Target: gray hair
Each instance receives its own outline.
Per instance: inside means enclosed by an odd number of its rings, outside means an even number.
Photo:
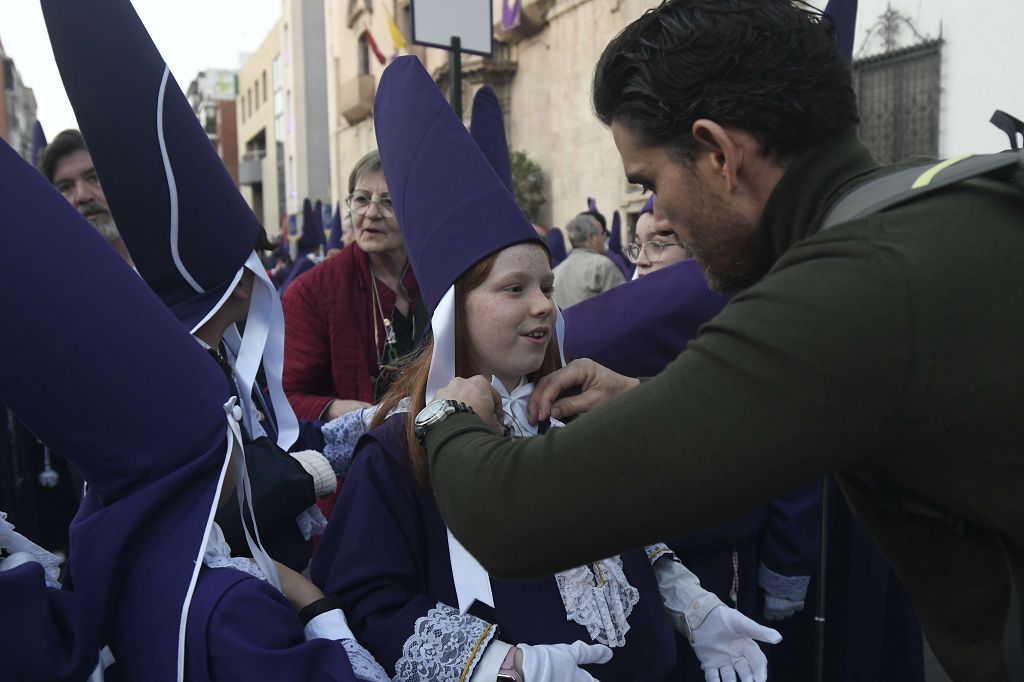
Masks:
[[[348,191],[350,195],[354,192],[355,186],[358,180],[365,175],[382,171],[382,162],[378,150],[375,149],[367,153],[356,163],[351,172],[348,181]]]
[[[568,222],[565,229],[571,244],[573,248],[584,246],[588,239],[593,236],[599,234],[603,234],[604,231],[599,222],[591,215],[584,213],[580,213]]]

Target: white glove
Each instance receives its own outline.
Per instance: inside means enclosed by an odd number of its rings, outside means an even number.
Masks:
[[[775,596],[766,592],[765,594],[764,613],[765,619],[770,621],[781,620],[792,616],[803,609],[806,603],[803,600],[797,601]]]
[[[691,632],[692,647],[699,660],[707,682],[765,682],[767,678],[767,659],[754,640],[775,644],[783,639],[777,631],[760,625],[737,611],[724,605],[720,605],[712,610],[701,625]]]
[[[601,664],[610,661],[612,657],[612,651],[609,647],[599,644],[587,644],[578,640],[572,644],[534,645],[517,644],[523,655],[523,671],[526,682],[599,682],[579,666],[587,664]]]

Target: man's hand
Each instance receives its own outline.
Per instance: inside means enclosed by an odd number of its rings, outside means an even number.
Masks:
[[[444,388],[438,391],[434,397],[435,400],[453,400],[464,403],[473,409],[476,414],[498,435],[504,435],[503,412],[501,398],[488,379],[478,375],[468,379],[456,377]]]
[[[362,408],[370,407],[371,404],[356,400],[334,399],[327,407],[324,413],[324,421],[330,421],[350,412]]]
[[[562,419],[582,413],[592,409],[639,384],[639,380],[618,374],[589,359],[579,359],[571,362],[565,367],[542,378],[538,383],[530,399],[529,412],[531,423],[537,423],[551,417]],[[574,387],[581,387],[582,391],[579,395],[558,399],[563,392]]]

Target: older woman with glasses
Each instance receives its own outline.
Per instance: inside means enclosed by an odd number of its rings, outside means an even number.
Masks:
[[[408,261],[404,241],[396,219],[378,153],[374,150],[359,160],[350,176],[346,204],[356,238],[338,254],[296,280],[283,298],[286,332],[283,386],[298,418],[330,420],[375,401],[386,390],[390,375],[387,367],[410,350],[427,322],[420,300],[419,289]]]
[[[624,252],[628,259],[637,266],[635,276],[640,277],[686,259],[690,258],[690,254],[680,242],[679,236],[663,216],[655,216],[653,206],[653,194],[644,205],[637,222],[635,241],[624,248]]]

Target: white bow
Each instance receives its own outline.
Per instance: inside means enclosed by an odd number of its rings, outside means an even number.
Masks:
[[[502,403],[502,407],[505,417],[506,426],[511,428],[511,436],[516,437],[535,436],[538,432],[538,426],[530,424],[528,416],[528,406],[530,397],[534,389],[534,384],[526,381],[525,376],[510,394],[502,383],[497,377],[492,375],[491,384],[500,395]]]

